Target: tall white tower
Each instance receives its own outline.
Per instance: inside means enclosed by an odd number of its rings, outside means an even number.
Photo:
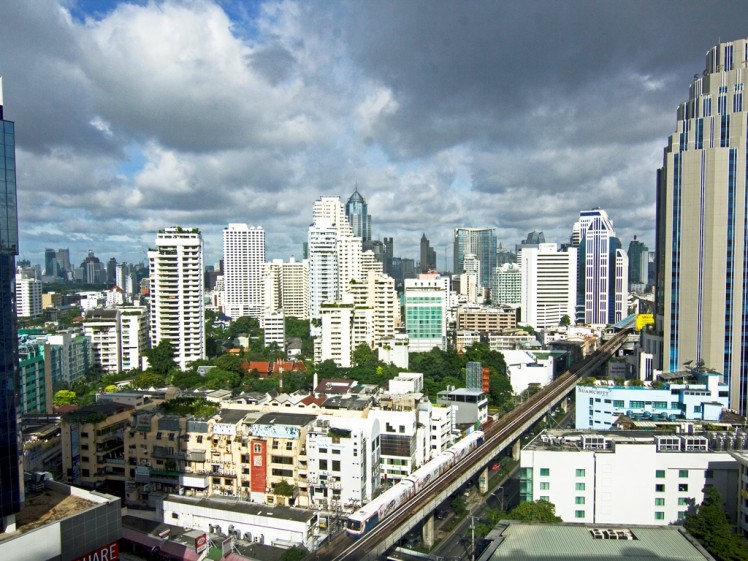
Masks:
[[[577,277],[577,249],[572,247],[565,252],[559,252],[556,243],[543,243],[534,248],[523,248],[521,255],[521,320],[535,329],[544,329],[558,326],[563,316],[568,315],[573,322],[575,312]]]
[[[148,251],[150,270],[151,312],[151,345],[156,346],[163,340],[168,340],[175,349],[175,360],[181,369],[186,369],[192,362],[205,358],[203,256],[203,241],[198,229],[184,229],[180,227],[172,227],[159,231],[156,238],[156,248]]]
[[[262,313],[263,297],[263,266],[265,262],[265,233],[263,227],[251,227],[246,224],[230,224],[223,232],[224,264],[224,301],[225,313],[234,319],[245,316],[253,317],[259,319]]]

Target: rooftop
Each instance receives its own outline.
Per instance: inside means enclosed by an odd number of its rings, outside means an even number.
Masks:
[[[519,559],[539,561],[578,560],[593,560],[604,559],[608,561],[619,559],[629,561],[703,561],[712,559],[682,527],[606,527],[566,524],[533,524],[514,522],[502,522],[496,531],[494,552],[488,556],[482,556],[481,560]]]
[[[270,505],[248,502],[237,499],[191,497],[176,495],[169,495],[163,501],[200,507],[220,511],[229,511],[257,516],[272,517],[279,520],[289,520],[297,522],[307,522],[317,516],[316,512],[309,510],[296,508],[280,505]]]
[[[292,413],[278,412],[270,412],[257,419],[256,424],[261,425],[280,425],[305,426],[316,420],[316,415],[309,415]]]

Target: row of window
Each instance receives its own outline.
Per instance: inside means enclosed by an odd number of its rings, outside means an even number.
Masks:
[[[577,468],[575,474],[576,472],[576,477],[585,477],[586,471],[585,469],[581,468]],[[550,468],[540,468],[540,476],[550,476]]]

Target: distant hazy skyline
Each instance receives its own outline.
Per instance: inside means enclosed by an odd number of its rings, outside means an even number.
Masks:
[[[422,232],[436,249],[439,268],[450,267],[453,227],[496,227],[498,240],[511,249],[531,230],[544,231],[547,241],[566,241],[581,209],[606,208],[626,249],[634,235],[654,249],[654,179],[667,137],[675,128],[675,106],[686,98],[693,74],[703,71],[705,52],[718,42],[748,36],[748,1],[655,1],[372,1],[251,2],[224,0],[129,2],[39,0],[0,3],[0,73],[3,77],[5,118],[16,122],[21,257],[41,264],[45,247],[68,247],[77,265],[90,248],[101,258],[141,262],[158,229],[172,224],[202,229],[208,264],[221,257],[221,229],[236,221],[264,227],[268,258],[300,257],[314,199],[337,194],[345,202],[357,183],[370,208],[373,238],[395,237],[395,255],[416,258]]]

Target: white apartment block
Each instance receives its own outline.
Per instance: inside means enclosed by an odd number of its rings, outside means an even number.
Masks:
[[[32,318],[41,316],[42,312],[42,293],[43,285],[42,281],[34,278],[30,278],[21,273],[16,273],[15,278],[16,311],[17,317],[26,318]]]
[[[321,307],[323,303],[337,300],[339,296],[339,285],[337,245],[338,237],[338,230],[329,224],[321,223],[310,226],[308,234],[309,278],[309,306],[310,318],[318,320],[321,318]]]
[[[521,303],[521,321],[537,330],[558,326],[562,318],[566,315],[573,321],[575,314],[577,294],[577,248],[570,248],[564,252],[559,252],[556,244],[539,244],[538,248],[524,248],[522,252],[521,274],[522,278]]]
[[[141,306],[127,306],[119,308],[120,314],[121,338],[121,367],[123,371],[127,371],[143,367],[145,357],[144,352],[148,349],[149,333],[148,335],[149,321],[148,308]]]
[[[374,497],[380,485],[380,443],[379,422],[373,419],[355,419],[320,415],[307,432],[306,449],[308,464],[309,505],[326,510],[334,510],[337,506],[349,511],[360,507]]]
[[[605,432],[550,431],[542,433],[522,450],[520,463],[521,469],[520,500],[547,500],[555,505],[557,514],[565,522],[620,525],[665,525],[682,522],[688,509],[703,502],[703,490],[706,485],[715,485],[726,502],[726,512],[734,517],[737,507],[738,465],[727,451],[717,449],[714,438],[707,435],[625,431]]]
[[[496,305],[520,304],[521,298],[522,275],[519,265],[515,263],[507,263],[495,268],[492,276],[491,297],[491,302]]]
[[[394,280],[387,275],[372,270],[367,273],[362,282],[350,283],[347,292],[353,296],[353,301],[357,306],[370,308],[373,312],[373,320],[374,338],[378,347],[380,340],[394,336],[396,327],[400,324],[400,305]]]
[[[368,249],[361,254],[361,277],[365,279],[368,275],[370,271],[376,274],[383,274],[383,263],[377,259],[375,253]]]
[[[369,419],[374,419],[379,422],[381,447],[380,452],[381,476],[387,482],[397,481],[406,477],[420,466],[417,460],[419,456],[423,456],[424,452],[418,453],[418,416],[416,410],[372,409],[369,413]]]
[[[352,366],[353,351],[362,343],[374,348],[374,309],[368,306],[358,306],[353,301],[353,296],[346,293],[340,301],[322,304],[320,336],[315,341],[315,361],[320,362],[331,359],[340,367],[348,367]]]
[[[387,364],[391,364],[403,368],[408,368],[409,360],[409,338],[404,334],[396,334],[392,337],[383,339],[378,342],[378,360]]]
[[[460,300],[465,303],[475,305],[483,302],[483,290],[478,284],[479,276],[479,272],[466,272],[458,276],[459,292]],[[465,263],[468,264],[468,258],[473,257],[468,255],[465,259]]]
[[[280,351],[284,351],[285,347],[285,316],[283,310],[281,309],[273,312],[266,312],[263,316],[264,343],[266,347],[275,344]]]
[[[263,309],[264,313],[271,313],[283,308],[282,299],[283,295],[282,290],[283,260],[279,259],[274,260],[263,264],[262,273],[263,297]]]
[[[554,363],[553,358],[546,354],[540,353],[535,353],[523,350],[506,350],[501,352],[503,353],[509,379],[512,386],[512,391],[516,394],[520,394],[526,390],[530,384],[538,384],[541,388],[547,385],[553,380],[554,370]]]
[[[151,297],[151,344],[156,347],[162,340],[167,340],[173,345],[175,352],[175,360],[181,369],[187,369],[192,362],[205,358],[204,311],[204,287],[203,244],[201,235],[197,229],[183,229],[179,227],[171,227],[160,231],[156,238],[156,248],[148,251]]]
[[[283,262],[282,269],[281,288],[282,300],[282,306],[287,317],[292,317],[304,320],[308,320],[310,316],[310,301],[309,292],[310,288],[309,267],[309,260],[296,261],[293,257],[288,263]]]
[[[404,284],[405,319],[406,328],[409,339],[409,352],[427,352],[436,347],[446,350],[447,316],[447,304],[449,297],[449,278],[435,275],[417,279],[405,279]]]
[[[110,308],[99,308],[87,311],[83,323],[84,334],[90,339],[93,356],[93,363],[103,371],[110,373],[117,373],[122,371],[122,339],[119,310]]]
[[[234,319],[247,316],[260,319],[262,314],[263,294],[263,281],[262,272],[265,261],[265,233],[263,228],[233,223],[223,230],[223,245],[224,259],[223,270],[225,295],[224,300],[225,313]]]

